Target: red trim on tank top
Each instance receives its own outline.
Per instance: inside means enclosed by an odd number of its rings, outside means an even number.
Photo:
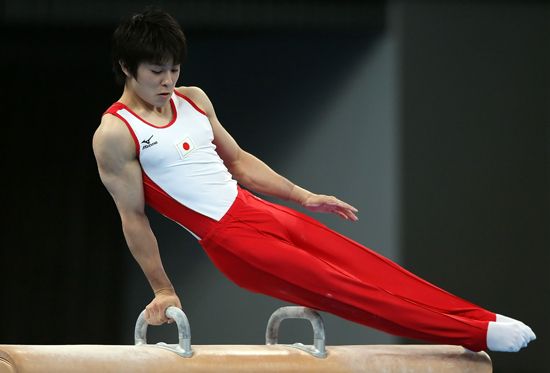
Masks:
[[[176,95],[184,99],[190,104],[191,104],[193,108],[202,114],[206,116],[207,116],[206,112],[201,109],[188,97],[179,92],[179,91],[176,90],[174,91]]]
[[[138,119],[144,123],[152,127],[159,129],[170,127],[176,120],[177,118],[177,111],[174,103],[172,98],[170,98],[170,103],[172,114],[172,118],[169,123],[165,124],[167,125],[159,126],[155,125],[145,120],[137,114],[134,111],[124,104],[120,102],[114,103],[116,104],[113,105],[118,104],[122,106],[120,107],[125,109]]]
[[[217,226],[218,222],[211,218],[192,210],[174,199],[152,180],[142,168],[142,176],[144,191],[145,202],[154,209],[163,215],[185,227],[199,237],[203,238]]]
[[[135,145],[137,158],[138,156],[139,158],[140,150],[139,142],[135,133],[130,125],[125,118],[118,114],[118,110],[124,108],[125,108],[123,104],[117,102],[112,105],[107,110],[104,114],[110,114],[116,117],[121,120],[125,124],[129,131],[133,139]]]

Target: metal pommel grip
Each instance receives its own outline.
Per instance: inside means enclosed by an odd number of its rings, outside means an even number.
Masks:
[[[268,322],[266,330],[266,345],[273,345],[278,343],[278,335],[281,322],[286,319],[304,319],[309,320],[312,326],[314,334],[314,341],[313,346],[305,346],[300,343],[295,344],[291,346],[305,351],[318,358],[325,358],[327,355],[325,347],[325,333],[323,320],[317,312],[307,307],[292,306],[278,308],[271,316]]]
[[[171,306],[166,309],[166,317],[172,319],[176,322],[178,330],[178,337],[179,343],[176,345],[170,345],[160,342],[153,346],[155,346],[173,351],[174,352],[183,357],[191,357],[193,353],[191,347],[191,335],[189,322],[187,317],[181,309]],[[136,322],[134,335],[135,339],[135,346],[147,345],[146,336],[148,325],[145,319],[145,310],[140,313],[140,314]]]

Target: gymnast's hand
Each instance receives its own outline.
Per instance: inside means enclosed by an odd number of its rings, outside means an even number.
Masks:
[[[303,206],[312,211],[316,212],[320,212],[333,213],[347,220],[358,221],[358,217],[354,214],[358,212],[358,210],[352,206],[340,200],[333,196],[322,195],[311,193],[307,197],[302,203]]]
[[[156,293],[155,297],[151,303],[146,306],[145,313],[145,319],[149,325],[160,325],[166,323],[172,323],[173,319],[169,319],[165,316],[165,312],[168,307],[173,306],[177,307],[181,309],[181,303],[178,297],[174,291],[166,289],[167,290],[162,290]]]

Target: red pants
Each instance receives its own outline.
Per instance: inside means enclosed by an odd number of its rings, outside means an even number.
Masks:
[[[261,293],[293,303],[332,313],[346,319],[397,335],[436,343],[460,345],[475,351],[486,349],[486,334],[489,321],[495,321],[495,314],[457,297],[423,280],[386,258],[363,246],[329,229],[312,218],[288,208],[264,201],[243,190],[239,190],[237,199],[226,215],[209,230],[200,242],[211,259],[220,270],[238,285],[251,291]]]

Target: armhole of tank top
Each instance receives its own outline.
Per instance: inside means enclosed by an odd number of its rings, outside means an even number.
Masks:
[[[199,108],[195,103],[195,102],[188,97],[176,90],[174,91],[176,95],[184,99],[196,110],[200,113],[206,116],[207,116],[206,112]]]
[[[136,135],[132,128],[125,118],[122,117],[122,116],[115,112],[106,112],[105,115],[109,114],[114,116],[121,120],[126,126],[128,129],[133,139],[135,146],[136,151],[136,155],[139,159],[140,152],[140,148],[138,140]]]

